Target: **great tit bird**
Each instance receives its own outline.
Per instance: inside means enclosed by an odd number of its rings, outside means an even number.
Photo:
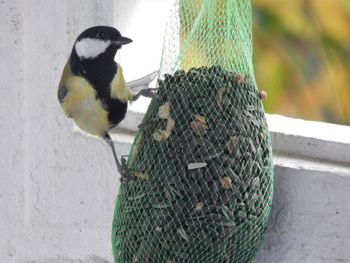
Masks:
[[[74,121],[79,128],[88,133],[103,138],[111,147],[118,170],[123,175],[124,168],[118,159],[113,142],[108,131],[120,123],[125,117],[128,105],[128,101],[134,101],[141,96],[156,98],[155,89],[146,88],[135,94],[128,86],[124,79],[122,67],[113,60],[117,52],[122,46],[133,42],[129,38],[122,36],[118,30],[112,27],[104,26],[97,26],[86,29],[77,38],[72,49],[70,56],[64,68],[58,89],[58,99],[66,115],[74,120]],[[143,83],[142,79],[131,83],[134,86]],[[155,75],[146,76],[146,81],[152,81]]]

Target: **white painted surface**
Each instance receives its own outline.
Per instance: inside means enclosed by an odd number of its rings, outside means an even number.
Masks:
[[[290,118],[279,115],[274,115],[268,114],[267,119],[270,129],[273,133],[272,141],[274,146],[275,151],[286,153],[293,155],[302,156],[309,158],[321,159],[333,162],[350,163],[350,126],[345,126],[313,121],[308,121]]]
[[[350,209],[349,202],[350,172],[348,166],[346,174],[338,174],[331,170],[325,170],[321,171],[317,170],[305,170],[301,167],[289,166],[287,159],[275,167],[275,189],[271,219],[265,242],[256,260],[257,263],[323,263],[350,262]],[[299,165],[302,165],[303,160],[298,160]]]
[[[64,0],[60,1],[48,0],[0,0],[0,67],[1,71],[0,136],[0,263],[41,261],[47,258],[64,257],[74,259],[85,258],[91,255],[98,255],[111,258],[110,230],[114,204],[114,197],[117,191],[117,177],[110,151],[103,142],[92,138],[86,138],[72,132],[71,121],[64,116],[57,101],[57,87],[62,69],[72,47],[75,37],[85,28],[98,24],[113,24],[113,1],[83,0]]]
[[[115,17],[121,28],[132,25],[128,30],[120,31],[134,39],[135,46],[129,49],[138,55],[129,61],[126,56],[123,61],[128,80],[147,74],[160,64],[158,60],[136,43],[148,40],[149,31],[144,30],[142,34],[136,33],[139,24],[133,19],[146,9],[152,19],[143,21],[142,27],[150,22],[147,28],[157,27],[152,36],[153,45],[161,49],[161,23],[155,24],[154,17],[159,16],[165,19],[168,0],[134,0],[130,1],[66,0],[1,0],[0,5],[0,58],[1,82],[0,97],[0,263],[49,263],[78,263],[112,262],[110,231],[118,182],[112,155],[107,145],[101,141],[72,132],[72,124],[61,111],[56,96],[57,86],[63,66],[77,35],[87,27],[100,24],[113,25],[113,10],[117,10]],[[330,141],[301,135],[295,136],[280,132],[277,127],[274,133],[274,147],[285,155],[276,157],[276,189],[271,225],[263,249],[255,262],[262,263],[323,263],[350,262],[350,213],[349,209],[350,191],[350,173],[346,155],[341,157],[344,162],[341,166],[333,156],[338,154],[334,149],[327,157],[328,147],[339,147]],[[120,134],[115,137],[119,140],[116,146],[119,154],[129,153],[131,136]],[[136,127],[142,116],[132,113],[124,124],[123,128]],[[163,11],[154,13],[154,6],[163,6]],[[340,151],[346,151],[347,143],[341,143]],[[318,160],[303,160],[310,155]],[[310,141],[317,144],[316,149],[309,145]],[[324,126],[332,134],[332,126]],[[313,156],[315,150],[323,154]],[[292,160],[288,154],[295,155]]]
[[[163,38],[165,26],[170,11],[174,4],[174,0],[130,0],[122,1],[115,1],[114,24],[120,30],[122,34],[133,39],[132,43],[126,46],[118,53],[116,58],[123,67],[125,77],[127,81],[133,80],[159,69],[163,45]],[[137,112],[144,112],[151,100],[147,98],[141,98],[137,101],[132,103],[130,109]]]

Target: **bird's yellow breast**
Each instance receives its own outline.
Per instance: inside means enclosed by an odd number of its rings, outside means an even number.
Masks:
[[[108,113],[102,106],[102,102],[96,98],[96,92],[89,82],[82,77],[69,74],[65,79],[63,84],[67,90],[67,93],[63,100],[61,104],[66,114],[74,120],[77,126],[88,133],[98,136],[102,136],[107,131],[109,126],[108,117]]]
[[[132,101],[135,96],[135,94],[130,90],[125,81],[122,68],[119,64],[117,64],[118,66],[117,71],[111,83],[111,96],[112,98],[116,98],[123,102]]]

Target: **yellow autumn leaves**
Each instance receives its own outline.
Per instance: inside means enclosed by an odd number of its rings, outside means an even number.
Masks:
[[[201,66],[211,66],[217,63],[228,69],[232,65],[237,72],[252,72],[249,50],[249,44],[253,43],[254,72],[259,89],[266,90],[269,95],[268,99],[264,101],[266,111],[270,113],[277,113],[293,117],[350,125],[350,2],[346,0],[252,0],[253,22],[253,42],[249,37],[249,32],[243,28],[249,28],[249,1],[221,0],[210,1],[204,0],[179,0],[180,24],[180,44],[183,51],[180,57],[181,67],[185,69]],[[225,27],[233,27],[235,31],[233,37],[225,33]],[[225,22],[221,23],[219,19],[211,20],[212,15],[219,16],[225,15]],[[202,12],[201,7],[204,3],[212,10]],[[227,40],[217,39],[221,34],[226,34]],[[207,20],[203,22],[196,18],[201,17]],[[197,31],[191,31],[191,26],[195,26]],[[230,20],[235,21],[234,25],[230,24]],[[229,9],[231,14],[225,14]],[[232,16],[239,17],[233,20]],[[191,33],[196,35],[191,38]]]
[[[344,124],[350,125],[350,2],[346,0],[288,0],[284,1],[268,0],[253,0],[253,26],[254,62],[255,74],[259,87],[266,90],[270,97],[265,102],[267,112],[276,113],[299,118]]]

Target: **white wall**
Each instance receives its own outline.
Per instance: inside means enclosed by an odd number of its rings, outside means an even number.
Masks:
[[[115,195],[117,191],[117,176],[110,151],[102,141],[84,137],[72,131],[71,122],[62,114],[56,97],[57,87],[62,68],[77,34],[87,27],[98,24],[113,24],[113,1],[85,0],[6,0],[0,2],[0,70],[1,96],[0,113],[0,262],[26,262],[48,258],[65,257],[75,259],[95,255],[111,258],[110,229],[112,218]]]
[[[162,46],[165,26],[168,20],[169,13],[172,9],[174,5],[175,0],[129,0],[127,1],[115,1],[114,16],[114,24],[123,34],[133,39],[133,43],[125,47],[117,54],[116,58],[123,67],[125,78],[129,80],[135,79],[159,69],[162,50]],[[144,112],[149,104],[150,100],[146,98],[141,98],[130,106],[130,110]]]
[[[124,48],[118,58],[124,66],[127,79],[131,79],[150,72],[159,65],[162,25],[172,0],[130,0],[126,1],[98,0],[2,0],[0,4],[0,97],[0,263],[24,262],[45,263],[112,262],[110,235],[118,178],[110,150],[103,142],[72,131],[71,122],[62,113],[56,98],[56,91],[61,71],[76,35],[87,27],[98,24],[116,25],[123,33],[134,39],[134,44]],[[350,181],[349,164],[322,163],[302,159],[276,156],[276,191],[271,224],[265,244],[256,262],[263,263],[295,263],[350,262],[350,223],[349,219]],[[128,152],[131,138],[119,136],[117,146],[119,154]],[[274,142],[279,150],[278,144],[286,145],[285,136],[279,134]],[[163,10],[157,12],[153,9],[160,6]],[[142,16],[142,25],[136,18]]]
[[[350,262],[350,208],[348,200],[350,200],[350,168],[327,165],[319,169],[320,163],[300,159],[275,157],[275,188],[272,213],[270,223],[265,242],[257,258],[255,263],[327,263]]]

